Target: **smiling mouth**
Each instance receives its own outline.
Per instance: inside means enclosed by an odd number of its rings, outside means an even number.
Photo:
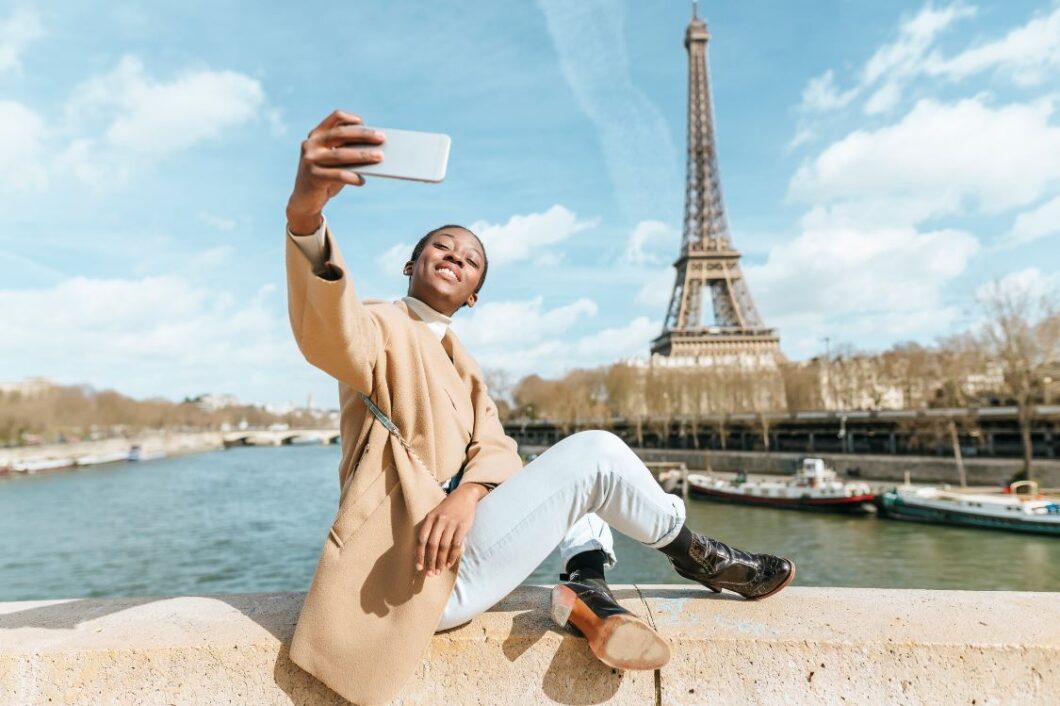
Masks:
[[[439,265],[435,267],[435,271],[441,276],[446,279],[453,282],[460,282],[460,277],[453,268],[443,265]]]

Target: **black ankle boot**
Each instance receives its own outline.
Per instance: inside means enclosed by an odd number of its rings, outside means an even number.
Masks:
[[[795,576],[795,563],[787,559],[767,554],[753,554],[729,546],[721,542],[692,531],[688,541],[674,544],[679,546],[674,549],[668,546],[662,549],[679,575],[698,582],[716,592],[726,589],[737,593],[746,598],[759,599],[773,595],[789,584]]]
[[[561,584],[567,585],[600,617],[628,613],[627,610],[618,605],[611,590],[602,574],[598,575],[595,571],[575,568],[559,575]],[[552,618],[561,626],[566,626],[573,634],[579,637],[585,636],[572,621],[568,621],[565,616],[561,621],[557,616],[556,603],[553,599],[552,612]]]
[[[666,664],[670,657],[669,645],[650,625],[618,604],[605,580],[595,576],[583,576],[578,568],[560,575],[561,582],[554,587],[551,596],[551,618],[561,627],[566,627],[576,635],[588,639],[590,649],[604,664],[621,669],[657,669]]]

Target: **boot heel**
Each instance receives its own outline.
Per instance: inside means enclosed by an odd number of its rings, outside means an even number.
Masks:
[[[577,594],[575,590],[564,584],[559,584],[553,588],[551,596],[551,616],[554,622],[562,628],[569,623],[588,640],[590,650],[606,665],[621,669],[651,670],[660,668],[670,660],[670,649],[668,643],[642,619],[628,613],[601,616]]]
[[[565,627],[574,608],[577,601],[577,595],[573,590],[563,584],[558,584],[552,589],[551,598],[551,619],[560,627]]]

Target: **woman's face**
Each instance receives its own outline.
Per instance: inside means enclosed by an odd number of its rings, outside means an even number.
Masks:
[[[468,231],[457,227],[451,227],[432,234],[418,259],[405,264],[403,272],[410,277],[409,295],[421,300],[436,310],[450,316],[464,305],[473,306],[477,298],[475,290],[480,281],[485,260],[483,251],[476,237]]]

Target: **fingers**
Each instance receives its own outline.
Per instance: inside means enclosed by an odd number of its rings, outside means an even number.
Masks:
[[[448,557],[445,563],[446,568],[452,567],[458,560],[462,550],[463,544],[466,535],[466,531],[463,527],[459,527],[454,534],[450,546]]]
[[[440,558],[447,555],[454,529],[451,523],[444,519],[440,519],[434,523],[430,537],[427,542],[424,566],[429,576],[436,575],[440,569]]]
[[[370,149],[347,147],[337,147],[333,149],[322,149],[314,151],[309,158],[311,162],[318,165],[333,166],[343,165],[350,166],[379,163],[383,158],[382,152],[376,149]]]
[[[342,123],[360,124],[364,122],[361,117],[355,114],[340,110],[334,110],[319,124],[308,133],[307,138],[312,138],[314,134],[331,128]]]
[[[456,530],[456,524],[450,524],[442,536],[440,541],[434,569],[434,575],[438,575],[447,565]]]
[[[343,124],[331,128],[309,138],[328,147],[335,147],[347,144],[359,144],[378,145],[385,142],[385,133],[366,127]]]
[[[440,517],[429,516],[425,520],[418,537],[416,568],[423,571],[429,576],[438,575],[442,569],[452,566],[459,556],[465,532],[461,528],[459,524]]]
[[[425,555],[426,549],[435,521],[435,516],[429,513],[424,520],[418,536],[416,555],[416,569],[420,571],[424,570]]]
[[[317,178],[339,182],[343,185],[362,186],[365,182],[364,177],[347,169],[341,168],[333,168],[318,166],[312,166],[309,171],[312,175]]]

